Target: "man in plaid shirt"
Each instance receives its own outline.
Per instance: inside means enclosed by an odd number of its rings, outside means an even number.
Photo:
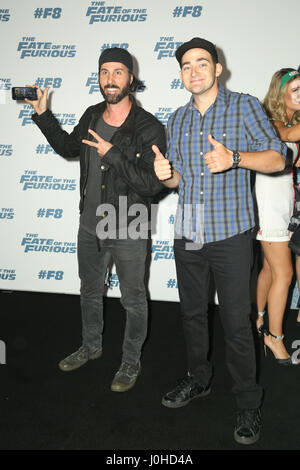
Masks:
[[[220,307],[220,316],[225,333],[226,353],[226,362],[234,384],[233,389],[237,407],[237,422],[234,432],[235,441],[244,444],[254,444],[260,437],[262,388],[256,383],[256,361],[250,319],[251,306],[250,297],[250,278],[252,255],[252,241],[250,231],[255,224],[250,181],[250,170],[270,173],[282,170],[285,165],[286,148],[276,135],[257,99],[249,95],[231,92],[223,88],[218,82],[222,69],[215,46],[205,39],[195,38],[179,46],[175,54],[181,69],[181,78],[185,87],[192,95],[189,103],[174,112],[168,121],[168,152],[165,159],[156,146],[152,147],[156,155],[154,165],[157,176],[169,188],[179,187],[179,199],[175,227],[174,249],[183,324],[188,356],[188,373],[175,388],[163,397],[162,404],[170,408],[186,406],[193,399],[209,395],[213,369],[208,359],[209,344],[207,314],[210,270],[214,276]]]

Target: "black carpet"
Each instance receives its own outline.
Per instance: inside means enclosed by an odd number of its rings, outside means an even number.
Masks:
[[[261,439],[251,447],[236,444],[233,439],[233,430],[235,422],[234,403],[231,392],[231,380],[224,365],[224,340],[217,307],[212,307],[210,313],[212,336],[212,358],[214,365],[214,378],[211,396],[194,401],[186,407],[175,410],[167,409],[161,405],[161,396],[175,385],[177,379],[184,375],[186,367],[185,350],[181,328],[178,303],[164,302],[150,302],[150,322],[149,335],[144,350],[141,375],[135,387],[126,393],[114,393],[110,391],[111,381],[120,363],[125,314],[118,299],[105,299],[105,322],[104,353],[101,359],[89,362],[79,370],[68,373],[61,372],[57,366],[57,362],[80,346],[81,328],[79,296],[22,292],[6,293],[2,290],[0,294],[1,306],[1,322],[0,339],[6,343],[6,364],[0,365],[0,417],[0,450],[160,450],[160,453],[175,450],[300,450],[300,366],[280,367],[272,359],[271,353],[264,359],[262,346],[257,344],[259,380],[265,391],[263,411],[263,427]],[[285,327],[287,349],[292,353],[292,342],[298,339],[300,348],[300,327],[296,322],[296,311],[291,310],[287,315]]]

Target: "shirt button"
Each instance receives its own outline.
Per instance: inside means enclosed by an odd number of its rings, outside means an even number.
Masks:
[[[201,172],[201,176],[204,176],[204,174],[205,173]]]
[[[138,158],[142,155],[139,153],[137,153],[136,156]]]
[[[102,164],[100,168],[102,169],[100,170],[105,170],[105,166],[103,165]]]
[[[223,133],[223,137],[226,137],[226,133]]]
[[[105,185],[101,185],[101,189],[105,189]]]
[[[200,155],[203,156],[203,152],[200,152]]]
[[[203,134],[202,130],[200,133],[201,137]]]

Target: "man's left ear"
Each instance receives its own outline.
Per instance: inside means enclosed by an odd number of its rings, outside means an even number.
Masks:
[[[217,63],[216,66],[216,77],[219,77],[222,73],[222,69],[223,71],[222,65],[219,63]]]
[[[133,81],[133,73],[131,73],[130,84],[131,85]]]

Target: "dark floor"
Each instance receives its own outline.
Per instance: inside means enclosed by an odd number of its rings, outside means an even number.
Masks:
[[[22,292],[5,293],[0,291],[1,311],[1,323],[0,338],[6,345],[6,364],[0,365],[0,450],[158,450],[166,452],[172,450],[250,450],[248,446],[240,446],[233,441],[233,428],[235,423],[234,404],[230,391],[231,381],[224,364],[224,346],[222,328],[219,321],[217,306],[210,313],[213,330],[213,358],[215,372],[211,396],[194,401],[186,407],[175,410],[167,409],[160,404],[163,393],[169,390],[185,371],[185,353],[179,314],[179,303],[150,302],[150,326],[149,337],[144,350],[141,375],[135,387],[125,394],[110,392],[110,384],[120,362],[124,320],[124,313],[117,299],[106,299],[106,319],[104,353],[101,359],[91,361],[79,370],[69,373],[62,373],[57,367],[58,360],[78,348],[81,334],[79,302],[79,296]],[[262,437],[257,444],[250,446],[251,450],[300,449],[300,367],[279,367],[269,356],[263,358],[262,349],[258,344],[258,358],[260,382],[265,390]],[[288,312],[285,328],[287,349],[293,353],[292,342],[298,339],[300,349],[300,326],[296,322],[296,310]]]

